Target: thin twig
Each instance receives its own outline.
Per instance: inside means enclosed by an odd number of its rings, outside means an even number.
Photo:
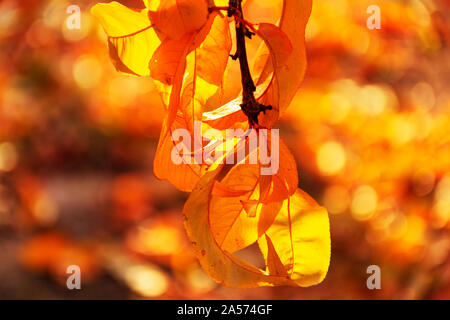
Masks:
[[[252,33],[247,29],[243,15],[242,6],[241,4],[242,0],[229,0],[228,17],[234,16],[236,25],[236,36],[237,48],[236,53],[231,57],[235,60],[239,59],[241,74],[241,78],[243,90],[243,100],[241,106],[241,108],[248,119],[250,127],[258,127],[259,124],[258,117],[261,112],[265,112],[273,108],[270,106],[265,106],[257,102],[253,93],[257,90],[251,75],[248,60],[245,40],[246,36],[251,37]]]

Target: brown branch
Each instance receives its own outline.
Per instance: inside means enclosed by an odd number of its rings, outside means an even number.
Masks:
[[[272,107],[263,105],[257,102],[254,95],[256,88],[250,72],[248,61],[245,38],[247,37],[251,38],[253,34],[246,26],[243,22],[244,20],[241,2],[242,0],[229,0],[228,17],[235,16],[237,51],[232,57],[235,60],[239,59],[241,74],[241,79],[243,90],[243,100],[241,106],[241,108],[248,119],[250,127],[257,127],[259,123],[258,117],[261,112],[265,112],[272,109]]]

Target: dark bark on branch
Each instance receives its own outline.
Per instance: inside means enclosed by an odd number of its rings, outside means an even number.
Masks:
[[[239,59],[241,74],[241,78],[243,90],[243,100],[241,106],[241,108],[248,119],[250,127],[258,127],[258,117],[261,112],[265,112],[273,108],[270,106],[265,106],[257,102],[253,93],[257,90],[251,75],[248,60],[245,40],[246,36],[251,38],[252,34],[247,28],[243,22],[244,20],[241,2],[243,0],[230,0],[229,2],[228,15],[237,17],[239,18],[235,18],[236,28],[236,32],[237,52],[231,57],[235,60]]]

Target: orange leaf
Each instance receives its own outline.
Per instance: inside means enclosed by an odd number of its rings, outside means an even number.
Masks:
[[[180,144],[172,139],[174,131],[178,129],[188,129],[183,115],[178,115],[175,119],[170,128],[169,128],[166,120],[163,125],[162,131],[167,133],[164,137],[161,136],[154,161],[154,173],[157,178],[163,180],[167,180],[171,183],[178,189],[185,192],[191,192],[209,165],[194,160],[195,153],[199,154],[203,154],[205,150],[205,145],[202,140],[201,148],[195,148],[194,140],[189,139],[188,145]],[[217,130],[235,129],[242,128],[247,131],[248,124],[247,119],[240,109],[239,105],[235,101],[212,112],[204,113],[202,118],[203,124],[202,136],[206,129],[213,128]],[[175,164],[172,160],[172,152],[179,152],[185,148],[189,150],[183,162],[179,164]],[[232,190],[223,189],[229,195]]]
[[[187,34],[198,30],[206,23],[208,15],[208,5],[207,0],[154,0],[148,1],[147,5],[150,11],[149,14],[151,20],[156,28],[171,39],[178,40]]]
[[[183,163],[175,164],[172,159],[172,152],[177,151],[185,146],[181,144],[186,142],[184,141],[180,144],[172,140],[172,135],[175,130],[185,128],[183,118],[177,117],[171,129],[167,129],[167,121],[164,122],[163,126],[163,130],[168,132],[164,139],[160,140],[154,161],[154,173],[157,178],[163,180],[167,180],[178,189],[185,192],[191,192],[207,167],[195,163],[193,154],[190,153],[183,157]],[[189,140],[189,146],[186,146],[190,152],[193,145]]]
[[[292,48],[292,52],[286,60],[279,60],[278,56],[283,55],[282,51],[278,50],[276,43],[279,43],[282,37],[273,37],[276,32],[274,28],[267,25],[263,27],[262,35],[269,48],[272,58],[272,64],[268,60],[260,72],[261,76],[256,85],[260,85],[267,81],[267,76],[273,72],[272,78],[278,78],[270,83],[272,84],[259,99],[261,103],[274,106],[274,110],[268,111],[266,115],[262,115],[261,123],[267,127],[272,127],[278,116],[284,112],[289,106],[293,98],[297,92],[303,80],[306,68],[305,28],[311,12],[312,0],[284,0],[281,19],[279,24],[279,28],[290,41]],[[266,52],[263,48],[261,55],[266,56]],[[278,63],[282,63],[282,69]]]
[[[232,42],[228,19],[217,14],[213,14],[213,22],[208,35],[204,40],[197,51],[197,76],[203,79],[207,82],[214,85],[219,86],[221,85],[226,67],[229,60],[229,55],[232,48]]]
[[[257,149],[253,150],[246,155],[245,160],[231,169],[226,178],[221,183],[230,189],[237,190],[244,190],[248,192],[254,193],[256,188],[264,191],[260,196],[259,200],[264,203],[282,201],[294,193],[298,185],[298,175],[296,162],[291,152],[282,139],[275,132],[267,131],[267,135],[261,132],[259,134]],[[261,156],[266,154],[265,148],[270,152],[267,153],[278,153],[278,161],[275,157],[268,159],[263,161],[271,160],[273,163],[262,164]],[[257,158],[257,163],[253,163],[251,158]],[[279,150],[271,150],[274,146]],[[265,168],[265,174],[262,173]],[[242,147],[245,147],[242,142]]]
[[[268,127],[272,127],[278,119],[280,109],[287,104],[285,95],[283,95],[283,86],[285,86],[285,82],[288,82],[293,73],[288,63],[291,54],[293,50],[290,40],[277,26],[267,23],[261,23],[257,30],[257,34],[263,39],[271,54],[272,64],[274,71],[273,77],[269,86],[259,99],[260,102],[266,105],[271,105],[273,108],[271,112],[265,119]]]
[[[212,233],[210,222],[210,216],[213,210],[209,204],[210,198],[214,183],[222,168],[221,166],[215,165],[201,179],[187,201],[183,210],[186,230],[190,239],[193,244],[200,263],[206,272],[216,281],[226,286],[245,288],[249,287],[283,285],[300,286],[308,286],[319,283],[327,273],[330,255],[330,244],[328,218],[325,210],[317,205],[314,201],[300,191],[296,193],[291,198],[284,201],[282,210],[278,216],[274,229],[270,228],[267,233],[273,242],[273,250],[268,248],[267,244],[259,243],[266,258],[270,249],[270,269],[266,272],[238,258],[220,247]],[[287,216],[290,228],[276,229],[281,227]],[[288,275],[282,273],[280,261]],[[275,252],[280,257],[277,262]],[[275,233],[282,231],[279,236]],[[286,237],[286,233],[292,236]]]
[[[162,43],[152,56],[149,66],[150,70],[150,76],[154,79],[159,81],[166,85],[173,85],[175,76],[178,68],[182,65],[186,55],[192,44],[192,35],[188,34],[181,39],[177,40],[168,39],[162,42]]]
[[[171,64],[171,70],[175,72],[173,75],[172,87],[170,95],[168,109],[168,113],[166,121],[167,126],[162,128],[159,145],[166,139],[170,129],[172,125],[175,120],[180,104],[180,97],[186,65],[186,57],[190,50],[191,50],[193,41],[195,37],[195,34],[185,35],[184,41],[182,41],[183,47],[181,55],[176,54],[176,55],[164,61]],[[176,60],[178,56],[179,60]]]
[[[173,40],[166,40],[167,44],[163,43],[161,47],[165,46],[165,50],[160,51],[157,57],[151,59],[156,63],[152,65],[152,76],[153,74],[153,66],[155,69],[155,76],[161,80],[170,79],[170,82],[162,82],[164,86],[172,85],[169,100],[167,122],[167,127],[165,131],[163,127],[160,139],[160,143],[167,138],[168,131],[171,127],[174,121],[178,111],[185,111],[181,102],[181,96],[187,63],[187,57],[190,52],[200,46],[209,33],[212,27],[212,23],[207,23],[196,33],[186,34],[178,44]],[[198,110],[193,109],[191,115],[194,116],[202,113]],[[168,92],[167,88],[163,88],[161,92]],[[212,16],[210,20],[212,22],[215,18]]]
[[[200,121],[205,110],[211,98],[219,93],[222,82],[223,75],[229,59],[232,43],[227,19],[220,16],[217,12],[210,15],[207,24],[197,36],[195,41],[201,44],[188,55],[187,60],[186,76],[184,82],[181,100],[181,110],[185,116],[187,128],[193,132],[194,121]]]
[[[234,256],[222,250],[217,244],[213,236],[209,227],[209,197],[213,187],[214,180],[222,168],[218,167],[204,175],[190,196],[184,207],[183,212],[185,220],[185,225],[189,238],[193,244],[201,265],[206,272],[216,281],[224,285],[231,287],[254,287],[266,285],[283,284],[286,282],[285,278],[267,276],[265,272]]]
[[[213,191],[210,205],[211,209],[210,223],[213,234],[219,246],[226,251],[235,252],[248,246],[257,241],[260,236],[270,227],[279,211],[284,200],[291,196],[297,188],[298,178],[295,160],[284,143],[280,139],[280,158],[283,159],[277,174],[271,175],[261,175],[261,164],[248,164],[251,155],[246,156],[246,163],[241,163],[234,166],[220,183],[216,183]],[[260,146],[254,152],[258,153]],[[223,190],[230,190],[229,194]]]

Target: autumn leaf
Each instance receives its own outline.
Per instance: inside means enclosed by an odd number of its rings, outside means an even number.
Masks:
[[[294,96],[298,90],[302,82],[306,69],[305,27],[311,12],[312,0],[284,0],[282,14],[279,26],[279,31],[268,24],[263,24],[263,29],[258,31],[259,35],[263,38],[270,52],[270,57],[268,57],[266,49],[262,48],[259,55],[265,57],[266,63],[260,63],[262,66],[258,74],[260,75],[256,84],[259,86],[267,81],[268,77],[272,74],[272,79],[271,84],[261,97],[257,98],[259,102],[264,104],[273,106],[274,110],[268,111],[266,115],[261,115],[261,123],[267,127],[272,127],[280,115],[284,113],[289,106]],[[285,50],[279,50],[285,46],[278,47],[277,43],[279,44],[285,36],[290,42],[292,51],[289,57],[285,57]],[[280,35],[281,30],[284,35]]]
[[[267,252],[265,255],[267,270],[270,274],[273,274],[283,276],[287,276],[287,271],[276,251],[274,246],[271,240],[267,234],[265,234],[265,240],[267,244]]]
[[[157,29],[171,39],[178,40],[182,38],[187,34],[198,30],[206,23],[208,16],[208,4],[207,0],[154,0],[150,1],[147,1],[146,4],[149,10],[149,15],[152,22]]]
[[[267,127],[272,127],[278,119],[280,108],[289,104],[285,98],[289,98],[284,94],[283,89],[285,83],[291,81],[292,70],[290,69],[289,60],[293,50],[290,40],[282,30],[276,26],[268,23],[263,23],[258,26],[256,33],[263,39],[270,52],[273,70],[273,76],[269,85],[266,90],[259,99],[259,102],[273,107],[273,111],[269,115],[273,117],[269,122],[269,116],[265,117]]]
[[[184,115],[177,115],[170,129],[165,120],[162,131],[168,132],[163,139],[160,140],[154,160],[154,173],[157,178],[161,180],[167,180],[171,183],[178,189],[185,192],[191,192],[206,170],[209,165],[204,163],[196,163],[195,154],[203,155],[207,143],[202,140],[199,148],[195,148],[194,140],[189,139],[187,146],[182,144],[187,142],[174,141],[173,134],[176,130],[181,129],[188,130]],[[200,129],[203,132],[211,128],[223,131],[223,136],[226,137],[225,129],[240,129],[244,131],[248,129],[247,119],[240,110],[239,101],[233,101],[228,104],[211,112],[205,112],[202,116],[202,125]],[[172,160],[172,152],[179,152],[181,148],[186,148],[190,152],[183,157],[184,161],[176,165]]]
[[[149,63],[150,75],[154,80],[157,80],[168,86],[174,85],[174,78],[176,75],[178,68],[183,65],[187,55],[192,45],[193,36],[190,34],[186,34],[183,38],[175,40],[171,39],[166,39],[157,49],[154,53]]]
[[[239,138],[239,131],[242,136],[248,135],[248,123],[247,119],[240,109],[240,100],[235,100],[211,112],[202,113],[202,119],[198,123],[197,135],[202,135],[201,141],[194,141],[195,130],[188,128],[183,115],[177,115],[172,127],[168,128],[167,122],[163,122],[163,131],[169,132],[159,143],[154,162],[154,172],[156,177],[161,180],[168,180],[180,191],[191,192],[210,164],[204,163],[202,157],[207,150],[207,146],[211,141],[204,137],[204,132],[210,129],[222,131],[223,144],[216,145],[213,149],[224,149],[228,152],[238,153],[237,147],[242,148],[246,146]],[[264,199],[265,202],[284,200],[287,196],[295,191],[298,181],[296,165],[293,156],[281,139],[278,148],[282,161],[279,167],[279,174],[275,174],[268,184],[268,189]],[[187,141],[174,141],[174,132],[181,130],[189,130],[192,138]],[[182,149],[186,149],[184,161],[180,163],[174,163],[172,159],[173,152],[180,153]],[[240,164],[248,171],[259,175],[260,168],[259,164],[249,165]],[[271,134],[263,139],[264,145],[263,150],[272,145]],[[226,129],[236,134],[232,139],[227,139]],[[199,160],[195,155],[201,155]],[[255,153],[260,153],[258,148]]]
[[[188,141],[189,145],[182,145],[188,142],[185,141],[179,142],[173,140],[173,132],[178,129],[186,129],[184,119],[183,117],[177,117],[173,123],[171,128],[167,128],[167,120],[163,124],[163,131],[167,131],[168,133],[159,143],[155,157],[153,169],[156,177],[161,180],[167,180],[178,189],[185,192],[191,192],[205,171],[207,166],[200,163],[195,163],[194,154],[190,153],[195,144],[190,140]],[[172,153],[175,152],[181,153],[181,148],[185,148],[189,150],[189,154],[185,154],[182,158],[184,162],[177,164],[172,161]]]
[[[168,93],[167,103],[169,110],[169,123],[173,120],[179,105],[179,98],[182,87],[183,78],[186,66],[186,57],[189,53],[200,45],[210,32],[213,17],[210,24],[206,25],[208,14],[206,1],[193,1],[175,0],[173,1],[159,1],[145,2],[148,8],[141,10],[130,9],[117,2],[101,3],[94,6],[91,11],[103,27],[107,35],[111,58],[118,71],[128,74],[140,76],[150,76],[162,84],[159,88],[163,94]],[[184,26],[175,38],[160,31],[165,30],[164,26],[177,27],[170,19],[176,17]],[[199,18],[204,16],[201,12],[205,12],[204,21]],[[150,11],[154,8],[158,8],[158,11]],[[209,70],[199,71],[204,74]]]
[[[191,131],[193,130],[193,122],[201,116],[202,110],[193,105],[189,106],[189,102],[186,103],[186,96],[182,97],[184,80],[186,76],[187,57],[190,52],[194,50],[194,60],[197,49],[208,37],[213,27],[217,28],[214,23],[215,15],[210,15],[209,22],[205,24],[202,29],[195,33],[186,34],[182,41],[167,40],[160,46],[169,46],[170,48],[160,55],[160,58],[152,59],[154,68],[160,71],[156,73],[159,79],[164,79],[169,80],[161,85],[171,86],[168,104],[168,113],[166,123],[161,133],[159,145],[160,147],[168,137],[169,132],[172,125],[175,120],[178,111],[184,112],[185,118]],[[192,81],[192,91],[188,91],[188,95],[192,92],[191,100],[196,101],[196,86]],[[198,50],[201,52],[204,50],[213,50],[212,46],[207,44]],[[195,61],[193,65],[196,72]],[[161,90],[167,92],[167,88]],[[225,38],[225,42],[229,39]]]
[[[232,39],[230,31],[228,18],[215,13],[212,13],[210,20],[212,24],[207,35],[197,50],[196,64],[197,68],[196,75],[212,85],[220,86],[222,83],[224,73],[229,60],[229,55],[232,48]]]
[[[150,60],[153,54],[160,45],[161,41],[155,31],[149,18],[147,9],[139,10],[130,9],[117,2],[112,2],[108,3],[99,3],[92,7],[91,12],[94,17],[100,22],[108,37],[108,43],[110,52],[110,56],[117,70],[124,73],[139,76],[147,76],[150,74],[149,65]]]
[[[263,176],[260,161],[256,164],[249,163],[249,159],[252,155],[247,156],[244,163],[237,164],[228,172],[224,179],[214,185],[210,205],[210,223],[213,234],[218,244],[222,249],[232,253],[244,248],[257,241],[272,224],[282,205],[283,201],[291,196],[297,188],[298,182],[297,166],[295,160],[283,141],[279,139],[279,153],[281,160],[277,173]],[[259,145],[253,152],[257,157],[261,147],[261,135]],[[267,142],[263,142],[264,149]],[[269,137],[269,148],[271,148]]]
[[[231,287],[252,287],[265,285],[269,285],[273,283],[283,284],[286,278],[272,277],[268,276],[261,270],[230,254],[228,254],[218,246],[210,230],[208,221],[209,217],[209,199],[214,183],[214,179],[219,173],[221,168],[219,167],[205,175],[191,194],[183,210],[185,225],[189,237],[194,246],[196,253],[203,268],[213,279],[222,284]]]
[[[211,208],[209,204],[214,182],[221,170],[222,166],[213,166],[208,173],[204,175],[188,199],[183,210],[186,228],[189,238],[193,244],[202,267],[213,279],[226,286],[244,288],[248,287],[282,285],[301,286],[308,286],[319,283],[323,278],[327,271],[329,263],[330,251],[329,225],[326,210],[320,207],[302,192],[297,192],[283,203],[283,207],[277,217],[272,230],[269,228],[267,235],[283,242],[278,247],[274,244],[270,247],[270,254],[267,246],[260,245],[266,257],[270,257],[270,272],[264,271],[221,249],[211,231],[210,222]],[[277,231],[283,226],[283,233],[277,236]],[[280,269],[282,263],[286,273],[284,273]]]
[[[208,20],[207,24],[197,36],[197,41],[202,43],[190,53],[187,58],[187,64],[181,99],[181,110],[185,117],[187,127],[193,132],[194,121],[200,121],[203,113],[209,103],[209,99],[215,95],[220,94],[224,73],[227,66],[232,45],[228,19],[220,15],[216,12],[211,14]],[[202,33],[207,33],[206,36]]]
[[[316,202],[308,195],[298,188],[294,195],[285,201],[279,213],[276,217],[274,222],[266,232],[265,237],[261,237],[258,242],[262,252],[267,262],[273,261],[273,256],[276,254],[284,266],[289,278],[296,282],[299,286],[308,286],[320,283],[324,279],[329,267],[331,251],[329,224],[327,212],[324,208],[318,206]],[[279,266],[275,268],[279,271]]]

